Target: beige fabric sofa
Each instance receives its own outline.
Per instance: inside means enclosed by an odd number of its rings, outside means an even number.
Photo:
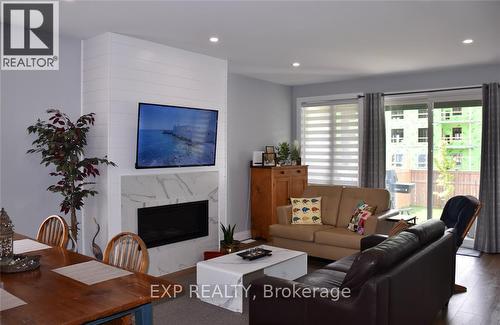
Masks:
[[[312,256],[336,260],[360,251],[360,241],[362,237],[378,232],[383,233],[380,229],[385,228],[383,219],[398,214],[397,210],[389,210],[390,200],[390,193],[384,189],[362,188],[356,187],[312,185],[306,188],[302,197],[322,197],[322,225],[291,225],[292,205],[277,207],[278,223],[270,226],[271,243],[276,246],[306,252]],[[377,208],[374,215],[367,219],[365,226],[365,231],[364,235],[349,231],[347,227],[356,206],[360,199]]]

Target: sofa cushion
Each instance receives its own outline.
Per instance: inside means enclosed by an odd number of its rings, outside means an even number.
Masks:
[[[328,269],[323,268],[306,275],[295,280],[297,282],[302,283],[316,287],[327,288],[336,288],[340,287],[346,275],[346,273],[334,270]]]
[[[390,195],[388,191],[384,189],[371,188],[345,187],[342,192],[342,196],[340,202],[336,226],[340,228],[346,228],[350,221],[352,215],[359,201],[364,201],[369,205],[377,208],[377,213],[379,213],[388,210],[389,206]]]
[[[422,246],[427,244],[441,237],[444,233],[445,229],[445,225],[441,220],[431,219],[423,223],[409,228],[404,231],[412,233],[418,237],[419,241]]]
[[[359,290],[364,283],[373,276],[390,268],[399,263],[399,262],[413,253],[421,246],[417,236],[411,233],[403,232],[395,236],[391,237],[379,244],[360,253],[355,259],[351,267],[348,271],[342,284],[342,288],[346,287],[354,291]]]
[[[274,224],[269,227],[270,235],[274,237],[278,237],[297,240],[314,242],[316,232],[322,230],[326,230],[334,227],[325,225],[294,225],[290,224],[286,225],[280,224]]]
[[[328,245],[353,249],[360,250],[360,241],[363,237],[357,233],[353,233],[346,228],[335,228],[330,229],[318,231],[315,236],[315,242],[319,244],[323,244]]]
[[[324,268],[338,271],[347,273],[348,271],[351,267],[355,259],[359,254],[360,253],[355,253],[357,254],[352,254],[344,257],[332,263],[331,263],[324,267]]]
[[[343,188],[342,186],[320,185],[314,185],[312,186],[308,186],[303,193],[303,197],[322,197],[322,222],[323,224],[335,226],[337,219],[338,212],[340,200],[342,195]]]

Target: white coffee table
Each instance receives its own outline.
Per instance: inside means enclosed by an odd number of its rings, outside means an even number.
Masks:
[[[267,275],[284,279],[291,280],[299,278],[307,273],[307,254],[303,252],[290,250],[266,245],[261,245],[260,247],[272,251],[272,256],[268,256],[251,261],[245,260],[234,253],[197,263],[197,291],[199,299],[205,302],[236,312],[243,312],[243,300],[248,283],[253,280],[264,275]]]

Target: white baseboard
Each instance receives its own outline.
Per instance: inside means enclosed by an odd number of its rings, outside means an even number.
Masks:
[[[234,239],[241,241],[244,240],[251,238],[251,232],[250,230],[246,230],[234,234]]]

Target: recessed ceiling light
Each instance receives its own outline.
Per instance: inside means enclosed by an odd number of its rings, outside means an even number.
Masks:
[[[461,42],[464,44],[471,44],[475,41],[472,39],[465,39]]]
[[[294,62],[293,61],[292,66],[296,68],[299,67],[300,67],[300,62]]]
[[[213,36],[209,38],[209,41],[213,43],[217,43],[219,42],[219,38],[215,36]]]

